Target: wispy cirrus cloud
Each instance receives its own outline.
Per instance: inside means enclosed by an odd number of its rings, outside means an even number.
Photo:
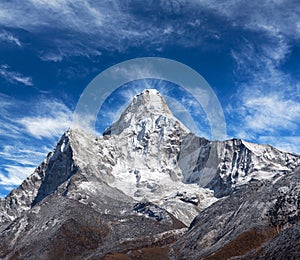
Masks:
[[[233,26],[249,29],[255,31],[265,32],[271,36],[285,35],[287,37],[299,39],[300,37],[300,30],[299,21],[300,7],[297,1],[267,0],[259,4],[254,1],[248,1],[244,0],[240,1],[233,0],[225,1],[211,0],[213,1],[199,0],[198,4],[211,10],[225,17],[231,22]]]
[[[0,32],[0,42],[9,43],[15,45],[19,46],[17,47],[22,47],[22,44],[20,40],[15,36],[11,33],[4,30],[5,31]]]
[[[12,111],[19,105],[16,105],[11,97],[5,95],[0,93],[0,109],[1,107],[0,122],[1,126],[0,131],[0,136],[7,138],[15,138],[15,137],[20,135],[21,133],[20,129],[19,128],[15,123],[13,120],[14,116],[12,116]]]
[[[151,26],[145,32],[136,28],[146,27],[144,23],[138,24],[132,15],[126,11],[126,4],[116,1],[100,1],[100,2],[81,0],[75,2],[70,0],[60,1],[52,1],[34,0],[26,2],[15,0],[13,1],[0,3],[0,24],[6,26],[11,26],[28,30],[34,33],[38,33],[45,30],[45,28],[50,28],[58,31],[52,39],[52,45],[56,47],[56,54],[54,49],[50,50],[51,55],[47,54],[40,55],[42,59],[57,60],[57,57],[64,57],[70,55],[86,55],[90,52],[94,52],[98,47],[119,50],[125,47],[125,41],[131,39],[135,40],[131,42],[140,42],[145,38],[149,38],[149,32],[154,35],[158,32],[156,27],[151,33]],[[63,31],[68,31],[68,34],[64,34]],[[120,44],[120,41],[124,41],[124,44]],[[23,7],[19,8],[21,3]]]
[[[281,140],[280,136],[286,136],[285,141],[296,140],[295,134],[299,132],[299,111],[300,107],[299,84],[291,75],[281,68],[289,58],[292,48],[293,41],[300,39],[300,28],[299,24],[300,6],[296,1],[268,0],[260,4],[252,1],[238,1],[234,0],[224,1],[211,1],[199,0],[198,4],[225,18],[233,26],[230,28],[245,32],[236,44],[232,46],[232,58],[236,65],[234,72],[237,90],[236,94],[232,96],[231,104],[227,105],[227,116],[231,120],[228,126],[232,136],[244,138],[256,142],[268,141],[275,146],[286,147]],[[298,146],[290,143],[289,147],[292,151],[300,153]]]
[[[300,6],[295,1],[269,0],[261,4],[255,2],[231,0],[222,2],[213,0],[208,2],[200,0],[199,4],[226,18],[232,25],[232,27],[245,32],[239,43],[233,46],[231,52],[232,58],[236,65],[234,72],[236,82],[237,92],[232,98],[231,104],[227,105],[227,117],[231,119],[228,126],[232,136],[243,138],[255,142],[261,142],[268,141],[275,146],[284,147],[283,142],[279,142],[281,136],[290,136],[291,139],[285,138],[285,140],[295,140],[295,134],[300,132],[299,122],[300,116],[299,83],[287,72],[281,68],[289,58],[292,48],[292,42],[300,39],[300,31],[299,22]],[[291,151],[300,153],[300,149],[295,145],[290,145]]]
[[[278,42],[273,41],[257,44],[245,40],[244,46],[237,50],[232,50],[232,56],[236,64],[236,68],[235,72],[238,89],[237,94],[234,96],[235,102],[227,107],[227,113],[232,121],[231,130],[235,136],[256,142],[270,141],[270,144],[281,147],[286,147],[279,141],[281,136],[287,136],[294,137],[291,139],[285,138],[285,140],[291,140],[298,137],[294,135],[300,131],[299,123],[300,117],[300,101],[297,92],[299,88],[299,83],[291,77],[291,75],[281,69],[281,66],[285,61],[290,51],[289,46],[283,38],[277,36]],[[295,145],[289,145],[292,151],[300,153],[300,149]]]
[[[0,185],[10,188],[14,186],[20,185],[25,178],[35,170],[35,167],[29,167],[10,165],[5,165],[3,170],[4,170],[5,173],[1,173],[0,171]]]
[[[40,59],[44,61],[57,62],[61,62],[63,59],[63,54],[59,53],[43,53],[40,55]]]
[[[52,138],[60,135],[64,132],[71,126],[72,122],[73,112],[64,104],[56,100],[48,101],[49,100],[44,100],[37,106],[42,107],[42,110],[31,116],[26,116],[21,118],[17,120],[17,123],[21,125],[28,134],[34,137],[39,139],[44,138]]]
[[[10,83],[15,84],[20,84],[31,87],[34,86],[32,78],[28,76],[24,76],[24,75],[18,72],[11,70],[9,66],[5,64],[0,66],[0,76]]]
[[[38,149],[37,147],[32,144],[25,142],[16,141],[11,143],[14,145],[5,145],[2,147],[0,147],[0,183],[1,187],[5,190],[10,191],[17,186],[21,184],[24,179],[30,174],[34,172],[34,170],[41,162],[48,152],[52,150],[52,148],[43,146],[42,149]]]
[[[175,37],[177,44],[184,46],[197,46],[206,40],[209,46],[213,40],[220,40],[214,24],[208,20],[208,16],[203,17],[201,9],[195,2],[186,0],[182,1],[174,0],[170,1],[160,0],[155,2],[151,1],[143,4],[138,0],[122,1],[105,1],[79,0],[75,2],[70,0],[58,1],[30,0],[26,2],[17,0],[0,3],[0,25],[20,28],[39,34],[39,38],[43,38],[43,32],[48,29],[54,35],[49,39],[49,50],[40,55],[41,59],[47,61],[56,61],[69,56],[99,55],[100,50],[125,51],[130,47],[141,46],[152,49],[163,49],[166,43],[173,43]],[[184,16],[188,12],[192,16]]]
[[[54,99],[49,99],[41,98],[33,103],[26,103],[22,101],[13,99],[8,96],[0,95],[0,104],[1,109],[0,120],[1,125],[0,134],[0,185],[2,189],[10,190],[21,183],[45,157],[49,151],[51,151],[57,140],[71,125],[72,117],[72,110],[61,101]]]
[[[139,0],[114,1],[116,0],[104,1],[80,0],[75,2],[70,0],[56,1],[33,0],[29,1],[15,0],[11,1],[1,1],[0,6],[0,25],[24,29],[34,33],[39,33],[39,38],[44,36],[40,33],[50,28],[54,32],[48,52],[40,54],[41,59],[48,61],[59,61],[70,55],[98,55],[99,49],[123,51],[130,47],[139,46],[146,46],[150,48],[163,49],[167,43],[174,43],[174,38],[178,46],[204,46],[209,47],[230,37],[230,29],[234,30],[239,29],[263,32],[270,37],[286,36],[290,39],[300,39],[300,27],[299,18],[300,8],[296,1],[278,1],[269,0],[260,5],[255,2],[231,0],[227,1],[185,0],[167,0],[149,1],[142,4]]]
[[[71,126],[73,115],[73,111],[65,104],[61,101],[56,99],[46,99],[42,97],[38,100],[36,100],[32,103],[15,100],[8,96],[4,95],[0,95],[0,105],[1,109],[0,120],[1,124],[0,137],[12,137],[17,140],[23,139],[27,136],[31,138],[41,139],[42,138],[49,138],[56,139]],[[9,146],[6,146],[6,152],[8,151]]]
[[[13,145],[5,145],[3,146],[1,151],[0,152],[0,156],[8,162],[16,164],[31,166],[35,166],[39,164],[42,157],[51,150],[52,150],[52,147],[48,147],[44,146],[37,150],[37,147],[36,147],[32,145],[24,145],[24,143],[16,141]]]
[[[299,154],[300,154],[300,136],[260,136],[258,140],[260,143],[271,144],[272,144],[277,148],[287,152],[293,152]]]
[[[294,100],[288,99],[280,96],[276,93],[262,93],[255,96],[250,96],[243,101],[243,106],[240,111],[244,118],[245,127],[254,131],[258,133],[271,133],[280,131],[285,130],[291,131],[296,131],[299,126],[298,122],[300,121],[300,103]]]

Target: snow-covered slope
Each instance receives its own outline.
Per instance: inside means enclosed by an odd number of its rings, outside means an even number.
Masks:
[[[112,125],[104,134],[104,138],[109,138],[108,143],[115,142],[115,165],[112,172],[114,179],[109,184],[114,187],[121,190],[126,194],[136,200],[149,200],[168,210],[182,221],[187,224],[195,217],[202,208],[206,207],[216,200],[211,192],[200,187],[194,183],[187,184],[183,182],[184,177],[178,163],[178,156],[180,151],[182,139],[190,133],[185,126],[174,117],[161,96],[156,90],[149,89],[136,96],[117,122]]]

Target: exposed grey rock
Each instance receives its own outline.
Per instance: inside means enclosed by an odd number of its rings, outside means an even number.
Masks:
[[[182,236],[172,247],[171,255],[173,259],[223,259],[227,259],[231,258],[238,259],[242,258],[249,259],[256,257],[264,259],[268,259],[263,256],[272,256],[277,260],[275,251],[284,256],[283,252],[278,252],[281,250],[286,250],[293,245],[299,245],[300,242],[296,235],[296,230],[299,224],[298,220],[300,216],[298,206],[300,202],[299,196],[299,188],[300,174],[299,170],[295,170],[295,172],[283,177],[275,183],[268,180],[251,182],[238,188],[229,196],[221,199],[200,213],[193,221],[190,226],[189,232]],[[296,241],[290,241],[286,236],[291,233],[295,237]],[[290,253],[294,260],[298,254],[294,249],[295,253]],[[278,245],[280,241],[283,245]],[[295,227],[291,226],[296,223]]]
[[[98,211],[99,208],[91,205],[81,203],[80,200],[75,200],[54,194],[49,196],[35,206],[20,217],[9,224],[1,226],[0,231],[0,257],[10,259],[59,259],[65,256],[68,259],[81,259],[92,256],[98,259],[105,256],[107,253],[121,251],[132,248],[132,245],[146,247],[151,245],[152,240],[145,238],[158,235],[167,231],[183,228],[185,226],[169,216],[170,222],[158,221],[149,217],[145,217],[135,213],[133,210],[117,214],[102,214],[103,208]],[[133,208],[133,204],[118,203],[113,201],[107,201],[107,204],[103,202],[103,206],[109,211],[121,210]],[[161,213],[166,216],[169,213]]]
[[[280,260],[293,259],[300,259],[300,223],[298,222],[290,228],[284,230],[274,237],[270,242],[257,252],[247,255],[246,257],[254,259],[276,259]]]
[[[73,152],[69,141],[68,133],[65,133],[58,142],[54,150],[48,154],[46,158],[36,169],[18,188],[13,190],[5,199],[0,201],[0,223],[15,219],[21,215],[25,211],[29,209],[48,195],[54,192],[58,187],[60,185],[69,179],[77,170],[77,166],[73,159]]]
[[[280,177],[292,172],[296,167],[300,165],[300,158],[297,154],[286,153],[282,152],[271,146],[267,145],[260,145],[254,144],[238,139],[234,139],[222,142],[216,141],[211,141],[189,134],[183,139],[179,156],[179,164],[184,176],[184,182],[189,183],[198,183],[200,186],[209,188],[213,190],[216,197],[221,197],[229,195],[237,186],[245,184],[252,180],[260,180],[264,179],[275,180]]]

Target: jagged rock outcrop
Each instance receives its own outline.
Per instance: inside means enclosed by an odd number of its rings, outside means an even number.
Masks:
[[[72,159],[73,154],[72,149],[69,144],[69,138],[66,132],[61,138],[53,151],[48,154],[46,158],[36,169],[18,188],[13,190],[5,199],[0,202],[0,223],[15,219],[21,215],[24,211],[28,210],[47,196],[53,193],[59,186],[70,178],[77,171],[77,167],[75,163]]]
[[[211,141],[189,134],[183,139],[178,163],[184,175],[184,182],[189,183],[197,183],[202,187],[206,187],[214,190],[215,197],[221,197],[229,195],[235,188],[252,180],[261,180],[265,179],[274,180],[292,172],[300,163],[299,156],[291,153],[284,153],[269,145],[259,145],[251,143],[238,139],[234,139],[221,142],[219,141]]]

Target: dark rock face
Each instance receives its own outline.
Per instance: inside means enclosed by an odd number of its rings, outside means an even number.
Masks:
[[[227,259],[235,257],[237,259],[287,259],[283,257],[288,253],[290,259],[295,259],[299,257],[299,251],[295,250],[288,250],[294,246],[299,249],[300,240],[296,230],[299,230],[299,215],[298,204],[300,203],[299,194],[299,189],[300,173],[298,169],[295,172],[282,178],[275,183],[268,181],[263,181],[251,183],[244,186],[235,191],[230,196],[220,200],[199,214],[191,224],[188,232],[184,235],[172,246],[171,255],[173,259],[193,259],[188,257],[193,255],[194,259]],[[289,234],[293,239],[288,238]]]
[[[180,230],[184,225],[178,226],[179,221],[169,215],[160,208],[161,213],[170,221],[158,221],[150,217],[146,217],[129,211],[122,215],[117,215],[103,214],[89,206],[76,201],[61,197],[51,196],[36,205],[33,209],[28,211],[22,216],[9,224],[1,226],[0,232],[1,236],[0,257],[11,259],[59,259],[63,256],[67,259],[81,259],[88,256],[97,259],[103,257],[107,254],[113,252],[120,252],[140,247],[151,247],[160,241],[164,244],[168,245],[168,241],[163,242],[166,235],[173,242],[179,235],[172,230],[179,230],[179,234],[183,234]],[[127,207],[134,207],[133,203]]]
[[[300,224],[298,221],[296,224],[289,228],[281,232],[276,236],[268,243],[257,252],[258,253],[249,254],[249,258],[256,259],[278,259],[282,260],[287,259],[300,259]]]
[[[276,200],[272,207],[270,208],[268,213],[271,225],[275,226],[279,229],[283,229],[298,222],[300,219],[300,186],[296,186],[291,188],[291,186],[284,186],[279,188],[277,193]]]
[[[138,203],[134,205],[133,210],[136,212],[144,214],[149,217],[154,219],[159,222],[171,220],[170,217],[166,214],[163,213],[165,212],[158,207],[159,206],[154,205],[151,203]],[[168,218],[169,217],[169,220]]]
[[[43,173],[41,180],[41,185],[38,190],[38,192],[32,203],[32,206],[44,199],[48,195],[53,193],[61,184],[65,182],[73,175],[77,172],[78,168],[74,163],[72,159],[73,155],[73,152],[69,142],[69,138],[64,135],[60,140],[57,145],[60,150],[56,149],[50,158],[47,166]]]
[[[208,188],[214,191],[214,195],[219,198],[230,195],[235,188],[240,185],[248,182],[252,179],[277,178],[293,171],[300,163],[299,156],[287,153],[283,153],[275,148],[268,146],[252,144],[238,139],[234,139],[222,142],[214,141],[210,141],[190,134],[183,138],[179,155],[178,163],[184,175],[184,181],[188,183],[197,183],[201,186]],[[264,175],[269,175],[269,177],[264,177]]]
[[[44,161],[36,168],[35,172],[26,179],[18,188],[13,190],[5,199],[0,201],[0,223],[19,217],[23,212],[29,209],[49,195],[53,193],[58,187],[69,179],[73,175],[77,172],[78,168],[73,159],[73,153],[69,138],[65,133],[59,141],[53,152],[49,153]]]

